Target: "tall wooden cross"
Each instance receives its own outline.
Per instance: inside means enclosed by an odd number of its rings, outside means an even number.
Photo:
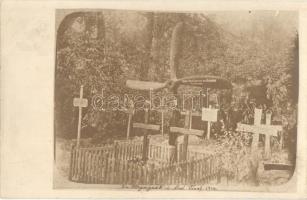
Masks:
[[[149,110],[150,109],[146,108],[143,110],[145,111],[144,118],[144,123],[133,123],[133,128],[143,129],[144,131],[143,136],[144,134],[143,143],[143,156],[142,156],[144,161],[148,160],[147,159],[149,145],[148,134],[148,130],[154,130],[159,131],[161,126],[153,124],[149,124]]]
[[[270,144],[270,140],[271,136],[277,136],[277,132],[282,131],[282,126],[278,125],[271,125],[271,114],[267,112],[266,119],[266,124],[261,124],[262,109],[257,109],[256,107],[254,114],[254,125],[243,124],[239,123],[237,125],[237,131],[248,132],[249,132],[253,134],[252,143],[252,150],[253,152],[258,149],[259,135],[260,134],[266,135],[265,136],[265,156],[268,157],[270,156],[271,152]]]
[[[88,100],[83,98],[83,85],[81,85],[80,90],[80,97],[78,98],[74,98],[73,100],[73,104],[75,107],[79,107],[79,111],[78,124],[77,141],[77,147],[79,147],[80,143],[81,131],[81,127],[82,113],[82,109],[83,107],[87,107],[88,105]]]

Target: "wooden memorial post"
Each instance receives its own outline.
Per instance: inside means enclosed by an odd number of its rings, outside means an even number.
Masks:
[[[81,127],[82,113],[82,109],[83,107],[87,107],[88,105],[88,101],[87,99],[83,99],[83,85],[81,85],[80,90],[80,97],[78,98],[74,98],[73,100],[73,104],[75,107],[79,107],[79,111],[78,124],[77,141],[77,147],[79,147],[80,143],[81,131]]]
[[[261,120],[262,110],[260,109],[255,109],[254,120],[254,125],[243,124],[239,123],[237,125],[237,131],[248,132],[252,133],[253,134],[252,145],[252,152],[255,152],[258,148],[259,138],[259,134],[261,134],[265,135],[265,157],[269,157],[271,153],[270,142],[270,137],[273,136],[277,136],[277,132],[282,131],[282,126],[278,125],[270,125],[271,121],[270,119],[270,115],[267,115],[266,124],[261,124]]]
[[[156,109],[154,110],[161,113],[161,128],[159,127],[161,131],[161,135],[163,138],[164,134],[164,115],[167,109],[163,107],[163,108]],[[156,125],[154,126],[158,126],[160,125]]]
[[[200,95],[202,109],[202,113],[201,118],[202,116],[202,121],[206,121],[207,123],[207,134],[206,138],[209,139],[210,139],[211,126],[211,122],[216,122],[217,120],[217,114],[218,110],[216,109],[212,109],[210,105],[209,104],[209,99],[210,101],[209,94],[209,88],[204,88],[205,92],[206,102],[205,107],[203,107],[203,90],[201,90]]]
[[[217,116],[218,110],[216,109],[211,108],[211,106],[208,107],[210,108],[202,108],[202,121],[207,121],[208,124],[207,129],[207,139],[210,139],[211,123],[212,122],[216,122],[217,120]]]
[[[161,110],[161,134],[163,138],[164,135],[164,110]]]
[[[254,125],[260,125],[261,123],[262,113],[262,109],[259,109],[255,108],[254,113]],[[259,137],[259,133],[256,131],[255,131],[253,136],[252,145],[252,149],[254,150],[258,148]]]
[[[135,112],[134,105],[133,101],[128,99],[128,108],[125,108],[123,111],[128,114],[128,121],[127,126],[126,137],[127,141],[130,137],[131,127],[132,119]]]
[[[277,136],[277,132],[282,131],[282,126],[275,125],[271,125],[271,118],[272,114],[270,113],[266,113],[266,124],[268,128],[272,128],[273,130],[273,134],[270,134],[269,131],[266,135],[265,133],[265,156],[268,158],[271,154],[271,150],[270,146],[271,136]]]
[[[188,150],[188,134],[184,134],[183,143],[183,156],[185,162],[187,160]],[[185,116],[184,128],[190,130],[191,130],[191,128],[190,124],[192,124],[191,120],[192,116],[192,111],[188,111],[186,115]]]
[[[132,118],[134,113],[134,109],[133,108],[131,109],[127,109],[126,112],[128,114],[128,118],[127,131],[126,139],[128,140],[130,138],[131,124]]]
[[[147,160],[148,152],[149,143],[148,138],[148,131],[146,128],[144,131],[143,146],[143,153],[142,157],[143,161],[146,161]],[[145,125],[148,124],[149,119],[149,115],[148,111],[150,111],[146,108],[145,107],[145,112],[144,119]]]

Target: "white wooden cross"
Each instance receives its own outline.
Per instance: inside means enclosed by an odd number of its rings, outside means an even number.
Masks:
[[[81,131],[81,127],[82,113],[82,109],[83,107],[87,107],[88,105],[88,100],[83,98],[83,85],[81,85],[80,90],[80,97],[78,98],[74,98],[73,100],[73,104],[75,107],[79,107],[79,113],[78,124],[77,141],[77,147],[79,147],[80,143]]]
[[[237,125],[237,131],[248,132],[253,133],[252,146],[252,150],[253,152],[258,149],[259,135],[260,134],[266,135],[265,136],[265,155],[267,158],[271,154],[270,141],[271,136],[277,136],[277,132],[282,131],[282,126],[278,125],[271,125],[271,113],[267,113],[266,118],[266,124],[261,124],[262,109],[257,109],[256,107],[254,117],[254,125],[251,125],[239,123]]]

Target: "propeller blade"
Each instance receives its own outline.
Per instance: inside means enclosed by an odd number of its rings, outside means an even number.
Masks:
[[[127,80],[126,82],[126,86],[131,89],[140,90],[156,90],[161,89],[165,87],[166,87],[166,83],[153,82],[147,81],[130,80]]]

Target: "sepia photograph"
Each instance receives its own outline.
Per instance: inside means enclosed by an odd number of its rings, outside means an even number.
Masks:
[[[298,11],[250,10],[187,12],[142,11],[103,9],[57,9],[55,13],[55,45],[54,118],[53,185],[54,189],[89,188],[147,190],[257,191],[266,191],[270,188],[287,184],[293,176],[296,166],[299,71],[299,48]]]

